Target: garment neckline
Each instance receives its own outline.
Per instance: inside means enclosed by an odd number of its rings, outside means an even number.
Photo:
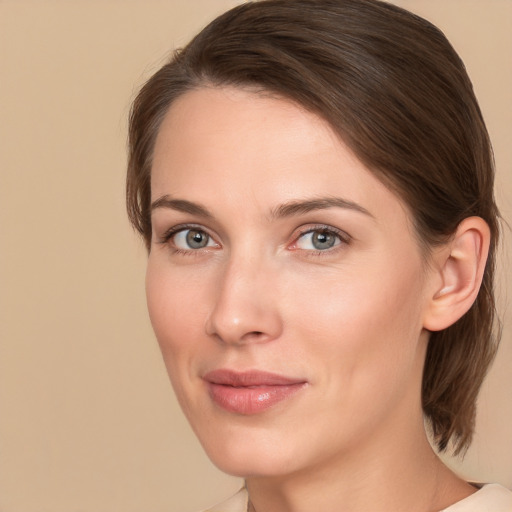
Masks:
[[[467,507],[489,503],[489,499],[495,500],[492,503],[502,507],[505,506],[509,507],[512,503],[512,492],[499,484],[492,483],[484,484],[470,482],[476,489],[474,493],[438,512],[461,512],[469,510]],[[226,501],[204,512],[246,512],[249,500],[247,489],[243,486],[236,494]],[[507,507],[502,510],[509,510]]]

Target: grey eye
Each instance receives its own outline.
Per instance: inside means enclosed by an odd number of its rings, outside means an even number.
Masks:
[[[328,249],[334,246],[336,242],[337,237],[333,234],[326,231],[317,231],[312,233],[312,243],[316,250],[323,250]]]
[[[180,249],[189,250],[194,250],[215,246],[215,244],[209,235],[203,231],[196,229],[185,229],[180,231],[174,235],[173,240],[175,246]]]
[[[298,240],[296,245],[298,249],[309,250],[314,250],[321,251],[330,249],[341,243],[341,240],[339,236],[333,232],[328,230],[314,230],[303,234]]]
[[[194,230],[188,230],[186,237],[187,244],[190,248],[195,249],[206,247],[208,243],[209,237],[203,232],[198,231]]]

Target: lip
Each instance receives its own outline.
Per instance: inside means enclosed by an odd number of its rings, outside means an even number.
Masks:
[[[278,374],[254,370],[243,372],[239,372],[227,369],[219,369],[206,373],[203,378],[207,385],[210,397],[220,407],[230,412],[245,415],[252,415],[260,413],[293,396],[307,384],[306,380],[292,378]]]

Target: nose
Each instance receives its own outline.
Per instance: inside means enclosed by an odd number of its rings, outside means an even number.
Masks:
[[[213,302],[212,309],[207,319],[206,326],[207,334],[226,344],[239,345],[250,343],[262,343],[271,341],[278,338],[282,331],[282,319],[279,311],[276,274],[261,262],[250,258],[241,258],[236,261],[229,261],[219,276]]]

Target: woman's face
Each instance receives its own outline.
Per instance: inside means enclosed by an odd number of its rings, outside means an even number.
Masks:
[[[153,237],[147,271],[147,300],[151,319],[178,400],[207,453],[222,470],[237,475],[279,475],[314,467],[408,435],[421,423],[420,385],[427,338],[422,321],[432,289],[432,278],[413,233],[410,214],[396,196],[383,186],[337,138],[326,122],[285,100],[237,89],[204,88],[187,93],[174,103],[163,121],[155,146],[151,188]]]

